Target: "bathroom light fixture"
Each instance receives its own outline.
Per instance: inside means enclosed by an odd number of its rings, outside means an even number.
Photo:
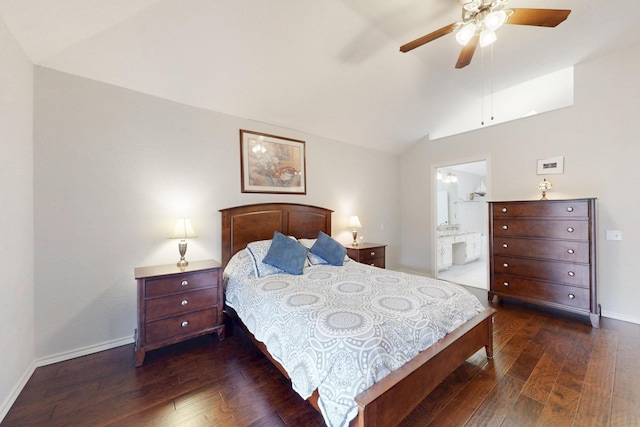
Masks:
[[[181,239],[178,245],[180,257],[180,259],[177,264],[178,267],[183,268],[189,265],[185,258],[187,247],[187,238],[193,238],[197,237],[191,224],[190,219],[186,218],[181,218],[177,220],[177,221],[171,234],[168,238],[177,239]]]
[[[353,241],[352,246],[355,246],[354,247],[358,245],[357,238],[357,230],[358,228],[362,228],[362,226],[359,220],[358,216],[352,216],[349,218],[348,225],[351,229],[352,227],[352,233]]]

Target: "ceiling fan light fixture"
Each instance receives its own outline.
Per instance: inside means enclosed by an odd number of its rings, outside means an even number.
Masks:
[[[464,46],[469,42],[474,35],[476,31],[477,27],[473,22],[469,22],[462,26],[458,31],[455,36],[458,43]]]
[[[497,39],[496,33],[494,31],[488,30],[483,30],[480,35],[479,43],[481,47],[485,47],[490,45],[494,43]]]
[[[495,31],[499,28],[506,22],[507,18],[507,13],[503,10],[497,10],[499,11],[494,11],[488,14],[483,21],[484,27],[489,30]]]

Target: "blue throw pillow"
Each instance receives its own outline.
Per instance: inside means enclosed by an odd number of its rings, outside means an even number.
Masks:
[[[345,247],[337,241],[320,230],[317,240],[310,249],[311,253],[318,256],[326,261],[330,264],[336,266],[342,266],[347,251]]]
[[[288,273],[298,275],[302,274],[304,266],[306,261],[308,249],[297,241],[286,236],[276,231],[274,234],[270,247],[263,261],[263,263],[276,267]]]

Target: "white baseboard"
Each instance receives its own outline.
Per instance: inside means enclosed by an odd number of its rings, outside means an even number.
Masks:
[[[602,314],[601,312],[602,317],[610,318],[613,319],[627,322],[636,324],[640,324],[640,318],[623,315],[603,310],[602,309]]]
[[[32,362],[12,391],[2,404],[0,407],[0,423],[8,413],[10,409],[17,399],[19,395],[33,374],[36,368],[35,362]]]
[[[23,389],[33,374],[36,368],[45,366],[102,351],[128,344],[134,342],[134,337],[130,336],[74,350],[38,359],[32,362],[30,366],[16,385],[9,396],[5,400],[0,407],[0,423],[8,413],[11,407],[15,402]]]
[[[74,350],[38,359],[35,362],[36,367],[41,367],[83,356],[114,348],[134,342],[134,337],[130,336],[97,344]]]

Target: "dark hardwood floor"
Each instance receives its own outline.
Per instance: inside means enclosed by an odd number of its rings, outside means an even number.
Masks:
[[[312,407],[293,392],[285,379],[246,338],[238,328],[223,341],[207,336],[148,353],[144,366],[135,369],[133,344],[37,369],[3,421],[1,426],[141,426],[323,426],[323,419]],[[520,305],[507,303],[492,305],[498,310],[495,320],[495,358],[489,361],[481,350],[454,372],[402,422],[401,426],[516,426],[539,425],[568,426],[640,426],[640,326],[604,318],[600,329],[593,329],[586,318],[573,318]]]

